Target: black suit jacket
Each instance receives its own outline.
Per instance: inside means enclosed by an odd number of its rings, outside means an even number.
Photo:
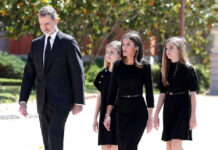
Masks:
[[[28,55],[27,63],[24,70],[24,74],[22,82],[20,96],[19,101],[28,101],[30,93],[35,81],[36,81],[37,107],[38,113],[42,113],[45,102],[45,95],[47,90],[48,97],[52,100],[53,107],[59,111],[69,111],[75,103],[80,104],[84,104],[84,77],[83,64],[79,47],[75,39],[71,36],[65,34],[60,31],[58,31],[52,48],[52,52],[46,68],[44,72],[43,67],[43,51],[44,47],[45,35],[33,40],[31,45],[31,49]]]

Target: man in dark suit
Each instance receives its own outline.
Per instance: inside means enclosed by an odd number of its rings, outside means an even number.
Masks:
[[[46,6],[41,8],[38,14],[38,18],[41,30],[45,35],[35,39],[32,42],[26,66],[25,66],[21,89],[19,102],[20,106],[19,112],[26,117],[27,113],[27,102],[33,86],[36,82],[37,106],[45,150],[63,150],[64,129],[65,123],[71,109],[73,114],[76,114],[82,111],[82,104],[84,104],[84,77],[83,64],[78,44],[73,37],[63,33],[57,29],[58,20],[56,11],[51,6]]]

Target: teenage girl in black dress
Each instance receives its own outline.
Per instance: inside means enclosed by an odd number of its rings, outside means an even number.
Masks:
[[[105,116],[104,124],[108,131],[111,129],[111,121],[110,116],[114,105],[116,104],[117,110],[117,118],[118,140],[118,146],[119,150],[136,150],[145,128],[147,126],[148,133],[152,128],[152,112],[154,104],[153,89],[152,82],[151,69],[150,65],[142,60],[143,54],[143,48],[142,41],[138,33],[132,31],[132,32],[125,33],[121,39],[122,46],[121,47],[121,52],[122,60],[115,62],[113,69],[111,82],[109,95],[108,100],[107,112]],[[143,96],[143,86],[146,90],[146,104]]]
[[[157,130],[159,126],[159,120],[158,115],[160,111],[163,104],[164,104],[163,117],[163,129],[162,140],[166,141],[167,146],[167,150],[182,150],[182,140],[192,140],[192,134],[191,130],[196,127],[196,98],[197,82],[197,78],[193,67],[188,61],[184,40],[178,37],[174,37],[167,40],[165,44],[163,53],[161,73],[160,78],[160,93],[156,110],[154,117],[154,126]]]
[[[106,114],[107,101],[108,89],[111,78],[111,74],[114,62],[119,59],[120,59],[121,47],[121,42],[117,41],[113,41],[106,45],[105,62],[104,61],[105,68],[101,71],[99,72],[95,80],[94,79],[94,84],[96,87],[100,92],[98,95],[95,113],[94,118],[93,128],[96,133],[99,129],[98,136],[98,145],[102,145],[102,150],[118,150],[117,142],[116,115],[116,110],[113,110],[111,117],[111,131],[107,131],[103,124],[105,114]],[[97,122],[97,118],[100,111],[99,123]]]

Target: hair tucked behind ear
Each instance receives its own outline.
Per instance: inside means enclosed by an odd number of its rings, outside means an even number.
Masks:
[[[131,31],[126,33],[122,36],[121,41],[121,42],[126,38],[134,42],[134,43],[136,47],[136,51],[134,57],[134,64],[137,66],[135,67],[142,68],[143,62],[145,62],[145,60],[143,58],[143,47],[142,40],[138,32],[134,31]],[[122,49],[122,44],[121,47],[121,57],[124,61],[126,58],[127,57],[123,56]]]

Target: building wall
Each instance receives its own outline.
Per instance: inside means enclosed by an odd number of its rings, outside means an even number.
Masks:
[[[13,39],[10,39],[8,43],[9,47],[9,53],[19,55],[24,55],[28,54],[29,50],[30,50],[31,42],[33,38],[33,36],[29,34],[28,35],[20,37],[17,41]],[[156,44],[155,42],[155,38],[152,38],[151,41],[147,42],[144,42],[143,40],[144,45],[143,46],[144,49],[150,49],[150,52],[145,52],[146,57],[147,56],[154,55],[158,54],[155,51],[154,45]],[[88,44],[91,42],[87,36],[80,46],[81,48],[86,49]],[[106,45],[109,41],[106,40],[103,44],[103,46],[101,50],[98,55],[100,56],[104,56],[105,52],[105,49]],[[113,38],[116,40],[120,40],[122,36],[125,32],[121,32]],[[97,52],[97,48],[96,47],[93,51],[94,56]],[[83,55],[87,55],[86,52],[83,52]],[[99,44],[100,46],[100,43]]]
[[[28,54],[29,51],[31,46],[31,42],[33,38],[34,37],[30,34],[23,36],[18,39],[17,41],[13,39],[10,39],[9,42],[9,53],[19,55],[23,55]]]

